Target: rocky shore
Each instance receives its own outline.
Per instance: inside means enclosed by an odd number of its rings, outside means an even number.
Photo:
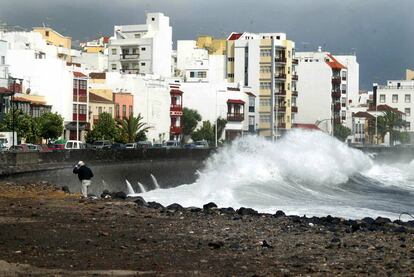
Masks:
[[[35,184],[0,184],[0,276],[202,276],[365,276],[412,276],[414,272],[414,221],[392,221],[386,218],[365,218],[361,220],[348,220],[329,216],[320,218],[312,217],[287,216],[281,210],[274,214],[261,214],[249,208],[234,209],[218,207],[212,202],[200,207],[184,208],[177,204],[166,207],[154,202],[147,202],[141,198],[127,199],[121,194],[103,193],[104,198],[83,200],[77,195],[44,182]]]

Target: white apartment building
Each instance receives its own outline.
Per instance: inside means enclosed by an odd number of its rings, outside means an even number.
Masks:
[[[170,25],[168,17],[161,13],[147,13],[146,24],[138,25],[128,25],[114,26],[114,35],[110,39],[108,45],[108,72],[120,72],[126,74],[154,74],[163,77],[171,77],[172,37],[172,28]]]
[[[299,77],[297,87],[299,94],[297,104],[299,109],[296,120],[297,123],[316,124],[321,129],[329,133],[333,133],[333,126],[336,124],[342,124],[351,127],[352,122],[347,113],[350,106],[357,105],[359,94],[359,67],[354,56],[338,56],[333,55],[328,52],[323,52],[320,47],[317,52],[297,52],[298,65],[297,70]],[[338,60],[339,58],[351,67],[349,68]]]
[[[8,71],[7,58],[6,60],[7,54],[7,41],[3,40],[0,40],[0,87],[7,88],[8,86]]]
[[[227,78],[230,83],[236,83],[254,96],[256,102],[255,106],[259,107],[253,122],[253,117],[250,125],[255,126],[259,135],[265,136],[271,138],[277,137],[286,130],[291,129],[294,122],[297,111],[296,100],[297,95],[296,84],[297,80],[295,55],[295,45],[293,41],[287,40],[285,33],[232,33],[227,39]]]
[[[98,52],[80,52],[79,56],[76,56],[72,57],[72,62],[81,64],[85,69],[86,70],[93,72],[104,72],[108,71],[108,57],[107,50],[105,50],[104,53]]]
[[[399,110],[400,112],[404,113],[404,118],[407,122],[406,131],[409,133],[411,142],[412,144],[414,141],[414,133],[413,129],[414,123],[414,117],[412,113],[414,110],[414,80],[389,80],[386,85],[374,85],[374,96],[376,97],[377,105],[386,105]]]

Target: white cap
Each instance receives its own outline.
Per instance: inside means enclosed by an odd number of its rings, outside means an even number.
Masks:
[[[78,164],[78,166],[82,166],[86,164],[82,161],[79,161]]]

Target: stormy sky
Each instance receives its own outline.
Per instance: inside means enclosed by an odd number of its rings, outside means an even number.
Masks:
[[[10,25],[18,25],[28,29],[34,26],[48,25],[64,35],[72,36],[75,44],[81,41],[92,39],[100,35],[112,35],[114,25],[145,23],[145,12],[162,12],[170,17],[173,30],[173,40],[186,39],[195,39],[197,35],[206,34],[220,37],[224,37],[233,31],[268,32],[285,32],[290,39],[294,40],[298,51],[314,50],[321,45],[324,50],[339,54],[344,54],[356,52],[360,66],[360,79],[361,89],[370,89],[373,82],[385,83],[386,79],[399,79],[404,78],[406,68],[414,68],[414,15],[414,0],[258,0],[88,0],[0,0],[0,20]]]

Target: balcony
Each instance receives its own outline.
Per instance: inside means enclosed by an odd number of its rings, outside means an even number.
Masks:
[[[292,96],[296,96],[297,98],[298,94],[298,91],[294,90],[292,92]]]
[[[280,91],[275,91],[275,95],[280,96],[285,96],[286,94],[286,90],[278,90]]]
[[[76,96],[78,95],[73,95],[73,102],[79,102],[86,103],[87,101],[87,97],[86,95],[82,95]]]
[[[339,112],[341,109],[341,104],[340,103],[336,103],[335,105],[334,103],[334,112]]]
[[[177,105],[171,104],[170,107],[170,111],[182,111],[182,105]]]
[[[341,77],[339,76],[333,76],[332,79],[332,84],[340,84],[341,82]]]
[[[173,134],[181,134],[182,132],[182,127],[180,126],[171,126],[170,129],[170,133]]]
[[[333,97],[331,98],[337,99],[341,98],[341,93],[339,91],[333,90],[332,91],[331,96]]]
[[[277,128],[284,129],[286,128],[286,123],[278,123],[277,126]]]
[[[127,74],[139,74],[139,69],[121,69],[120,72]]]
[[[77,114],[75,113],[73,113],[73,117],[72,117],[73,119],[71,120],[75,121],[80,120],[78,121],[86,122],[86,114],[79,114],[78,118],[77,119]]]
[[[240,122],[244,121],[244,114],[227,114],[227,121]]]
[[[342,81],[346,81],[347,78],[344,76],[342,77]]]
[[[292,64],[294,65],[298,65],[298,59],[294,59],[296,58],[292,59]]]
[[[286,74],[284,73],[276,73],[275,75],[275,79],[280,80],[285,80],[286,78]]]
[[[276,109],[278,113],[286,112],[286,106],[275,106],[275,111]]]
[[[291,110],[293,113],[297,113],[298,111],[298,107],[297,106],[293,106],[292,105]]]
[[[121,54],[120,57],[121,61],[124,60],[137,60],[141,57],[140,56],[139,54]]]
[[[286,57],[275,57],[275,63],[286,63],[287,60]]]
[[[298,81],[298,75],[294,74],[293,76],[292,74],[292,80],[297,81]]]

